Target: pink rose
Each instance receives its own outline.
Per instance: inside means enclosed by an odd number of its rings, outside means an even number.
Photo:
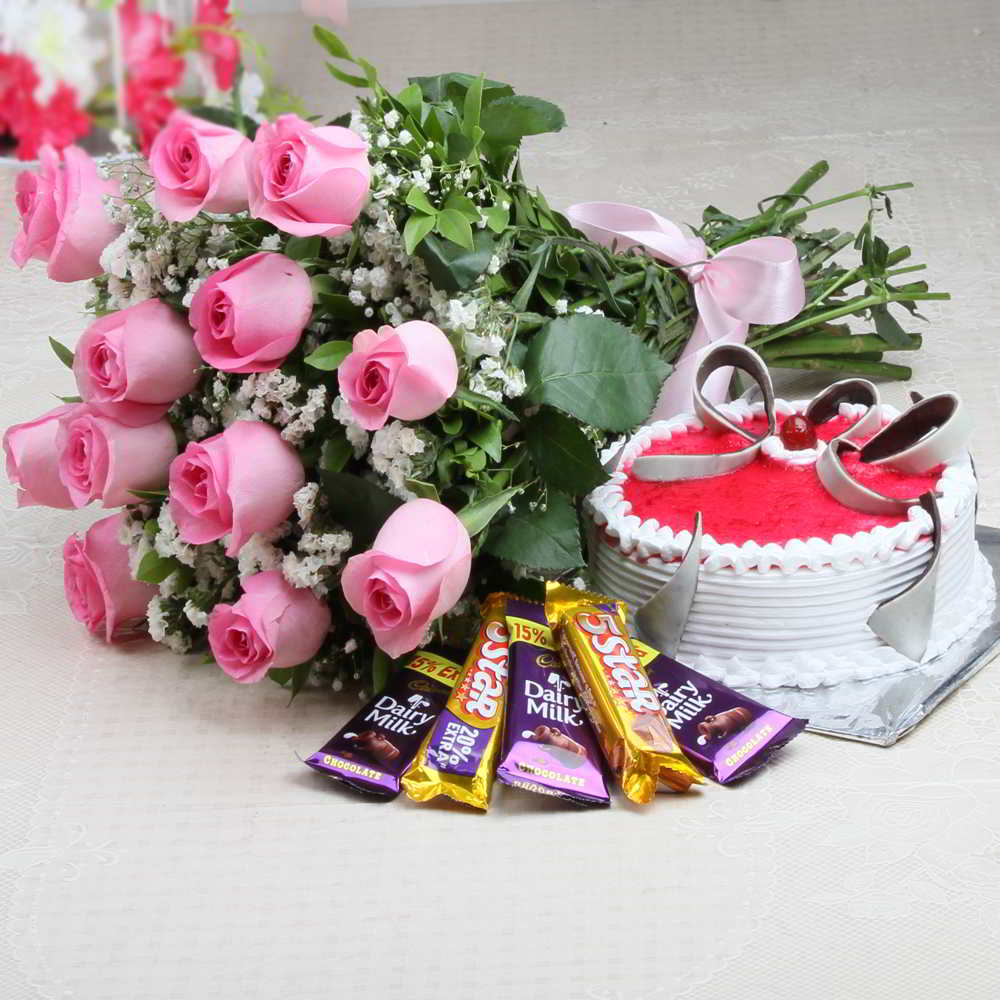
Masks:
[[[247,373],[273,371],[297,345],[312,312],[312,291],[309,276],[297,262],[278,253],[260,252],[212,275],[196,292],[191,303],[188,320],[195,329],[194,342],[203,359],[213,367],[226,372]]]
[[[146,616],[148,603],[158,592],[156,587],[133,579],[130,572],[127,548],[118,539],[124,514],[119,513],[100,520],[92,525],[82,539],[76,534],[68,538],[63,547],[65,594],[73,615],[94,633],[103,634],[106,641],[137,637]]]
[[[238,38],[219,32],[207,31],[200,34],[199,45],[202,52],[212,60],[214,74],[217,87],[223,91],[229,90],[232,85],[235,72],[240,63],[241,55],[241,46]],[[229,12],[229,0],[198,0],[195,22],[200,25],[216,25],[232,30],[232,18]]]
[[[170,463],[177,453],[176,439],[171,425],[165,420],[136,427],[128,426],[95,411],[82,403],[61,418],[56,439],[59,477],[67,489],[73,506],[82,507],[96,499],[101,500],[104,507],[116,507],[137,501],[131,490],[155,490],[164,488]]]
[[[346,599],[354,610],[365,617],[379,647],[395,658],[415,648],[423,638],[432,621],[450,609],[460,598],[469,578],[471,559],[470,538],[464,526],[447,507],[427,499],[417,499],[402,505],[384,523],[370,550],[352,557],[342,572],[342,586]]]
[[[441,329],[427,322],[417,320],[404,323],[398,327],[382,326],[377,333],[373,330],[360,331],[353,339],[353,351],[338,367],[338,379],[341,395],[348,401],[355,420],[364,428],[371,431],[381,428],[390,416],[402,420],[419,420],[435,412],[455,392],[458,376],[458,362],[452,345]]]
[[[169,478],[170,512],[182,539],[193,544],[203,544],[231,534],[226,551],[233,558],[253,533],[270,531],[287,518],[293,509],[293,494],[306,483],[302,463],[294,449],[282,440],[278,431],[272,425],[250,421],[237,421],[220,434],[198,442],[191,442],[171,464]]]
[[[57,435],[61,419],[69,413],[80,408],[78,403],[56,407],[32,421],[11,426],[4,433],[3,441],[7,479],[17,487],[17,507],[40,505],[65,509],[73,508],[74,504],[66,488],[59,477]]]
[[[95,162],[81,149],[71,146],[62,151],[62,167],[59,154],[50,147],[44,147],[40,154],[41,167],[38,173],[23,171],[18,175],[15,185],[15,203],[20,216],[21,228],[15,238],[11,253],[12,260],[21,268],[31,258],[48,261],[47,275],[55,281],[68,282],[92,278],[101,274],[100,256],[105,247],[120,234],[122,228],[111,221],[105,208],[104,199],[106,195],[119,196],[118,182],[100,178]]]
[[[176,311],[158,299],[149,300],[99,318],[88,327],[77,345],[73,369],[80,395],[92,411],[133,426],[154,422],[163,417],[172,403],[193,390],[199,381],[202,361],[194,345],[189,325]]]
[[[369,188],[371,172],[367,157],[367,144],[354,132],[339,126],[314,127],[294,114],[284,114],[273,123],[262,124],[256,133],[248,168],[251,215],[267,220],[283,231],[299,236],[319,235],[333,237],[348,231],[364,205]]]
[[[155,181],[157,207],[169,221],[182,222],[193,218],[201,211],[220,213],[234,213],[246,210],[248,205],[246,166],[251,147],[250,139],[236,130],[201,119],[176,109],[151,144],[149,162]]]
[[[291,667],[308,661],[318,652],[331,625],[331,609],[308,589],[297,589],[288,584],[278,570],[256,573],[242,581],[243,594],[234,605],[220,604],[213,609],[208,622],[208,638],[213,655],[223,670],[239,683],[251,683],[261,680],[270,669]]]

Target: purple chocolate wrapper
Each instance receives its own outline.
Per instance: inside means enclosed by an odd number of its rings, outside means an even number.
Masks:
[[[357,790],[384,797],[393,797],[399,793],[401,777],[415,757],[423,739],[443,708],[461,668],[451,660],[436,654],[422,652],[415,655],[407,665],[391,677],[385,689],[370,701],[318,751],[304,761],[307,765]]]
[[[542,604],[508,599],[507,622],[510,636],[508,710],[501,762],[496,777],[506,785],[566,799],[580,805],[607,806],[610,800],[597,741],[553,644]]]
[[[706,775],[723,784],[741,779],[764,765],[770,755],[804,729],[807,721],[777,712],[736,692],[640,642],[633,641],[678,741],[688,758]]]

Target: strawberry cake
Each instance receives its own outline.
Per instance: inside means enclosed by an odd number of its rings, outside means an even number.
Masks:
[[[697,588],[678,649],[678,659],[730,685],[811,687],[881,676],[916,667],[917,663],[882,640],[867,624],[872,611],[921,578],[933,550],[931,515],[917,504],[901,514],[867,513],[839,503],[823,485],[815,467],[822,450],[869,412],[863,404],[841,403],[835,417],[815,426],[802,418],[810,401],[775,401],[777,433],[767,436],[751,462],[726,474],[664,482],[639,478],[632,467],[637,457],[649,455],[705,455],[737,452],[748,444],[742,435],[708,428],[690,413],[642,427],[621,452],[611,479],[588,496],[586,510],[591,528],[590,561],[594,587],[640,609],[672,577],[691,542],[696,513],[703,515],[703,530]],[[942,528],[930,639],[922,659],[925,664],[977,629],[995,599],[993,575],[975,540],[976,480],[969,453],[964,451],[923,475],[904,472],[885,464],[863,465],[855,452],[842,455],[842,468],[850,477],[882,496],[905,498],[935,490]],[[767,434],[764,406],[739,401],[718,406],[719,413],[759,437]],[[892,407],[881,405],[882,427],[899,415]]]

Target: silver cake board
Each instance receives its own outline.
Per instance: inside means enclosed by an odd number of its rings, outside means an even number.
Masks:
[[[848,682],[815,689],[739,687],[740,692],[783,713],[809,720],[808,731],[884,746],[893,745],[933,711],[947,696],[991,661],[1000,649],[1000,603],[998,599],[984,619],[978,631],[966,636],[938,657],[904,672],[870,680]],[[977,524],[976,537],[1000,590],[1000,529]]]

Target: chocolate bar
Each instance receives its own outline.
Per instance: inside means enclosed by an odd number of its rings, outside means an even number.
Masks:
[[[626,628],[624,604],[551,582],[546,587],[546,618],[557,623],[555,632],[562,658],[612,769],[620,776],[622,790],[630,800],[642,804],[652,801],[659,781],[675,791],[682,791],[703,780],[677,744],[657,696],[635,652]]]
[[[610,801],[597,742],[583,708],[563,667],[542,605],[509,597],[506,610],[509,639],[509,699],[507,723],[497,778],[506,785],[561,798],[580,805],[607,806]]]
[[[445,795],[465,804],[485,810],[489,805],[506,708],[508,681],[508,637],[505,614],[506,594],[492,594],[484,601],[479,635],[468,655],[446,705],[403,778],[403,786],[410,799],[423,802],[440,795]]]
[[[745,777],[763,765],[772,753],[803,730],[808,721],[780,713],[750,699],[699,673],[637,640],[632,641],[655,689],[668,721],[685,753],[701,771],[718,782],[726,784]]]
[[[393,797],[400,792],[402,775],[416,755],[419,747],[443,708],[461,669],[459,665],[440,655],[421,651],[390,679],[385,689],[370,701],[318,751],[304,761],[307,765],[357,790],[385,797]]]

